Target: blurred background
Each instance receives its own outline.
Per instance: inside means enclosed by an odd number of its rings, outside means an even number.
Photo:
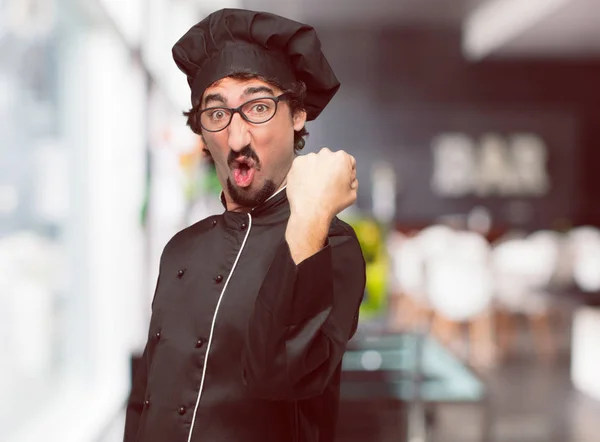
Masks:
[[[0,441],[116,442],[122,439],[124,408],[136,360],[145,342],[160,252],[174,232],[221,210],[218,181],[180,113],[189,108],[188,86],[171,59],[170,47],[190,26],[221,7],[242,7],[278,13],[314,25],[343,87],[321,117],[308,125],[307,152],[326,146],[347,151],[357,158],[360,192],[356,206],[340,215],[356,228],[367,260],[368,279],[359,330],[344,358],[339,441],[403,441],[594,442],[600,440],[600,348],[600,282],[600,172],[600,3],[596,0],[213,0],[0,0]]]

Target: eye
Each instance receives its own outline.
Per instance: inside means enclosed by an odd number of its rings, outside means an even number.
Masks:
[[[271,108],[271,107],[268,103],[262,102],[258,102],[260,103],[253,103],[251,107],[250,108],[250,113],[257,115],[268,113],[270,112]]]
[[[260,103],[253,106],[253,112],[259,113],[263,113],[268,111],[269,109],[270,108],[266,105],[262,103]]]
[[[226,118],[227,114],[224,110],[220,109],[216,109],[209,113],[209,118],[210,116],[211,120],[218,121],[223,119]]]

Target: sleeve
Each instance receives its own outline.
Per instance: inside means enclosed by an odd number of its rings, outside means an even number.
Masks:
[[[323,392],[342,360],[348,341],[355,332],[366,280],[364,259],[356,236],[330,236],[324,248],[298,265],[294,263],[287,243],[284,239],[279,245],[262,285],[247,330],[246,343],[242,356],[242,373],[244,384],[257,397],[274,400],[299,400],[319,395]]]

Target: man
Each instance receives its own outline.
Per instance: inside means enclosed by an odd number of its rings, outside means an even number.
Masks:
[[[365,285],[365,263],[354,231],[335,216],[356,201],[357,184],[354,158],[341,151],[296,156],[296,151],[303,147],[304,121],[316,118],[340,87],[321,51],[319,41],[313,28],[270,14],[228,9],[216,12],[192,28],[174,45],[173,56],[190,84],[193,109],[186,113],[190,127],[201,136],[214,163],[223,189],[221,197],[226,212],[201,221],[173,236],[162,254],[147,344],[133,386],[126,417],[125,442],[267,442],[271,441],[326,442],[334,441],[342,357],[358,323],[358,311]]]

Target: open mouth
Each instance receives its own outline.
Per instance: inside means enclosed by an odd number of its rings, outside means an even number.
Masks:
[[[253,162],[249,160],[243,159],[239,159],[241,160],[236,160],[232,166],[234,180],[237,186],[242,187],[248,187],[252,182],[254,177],[255,171],[255,167]]]

